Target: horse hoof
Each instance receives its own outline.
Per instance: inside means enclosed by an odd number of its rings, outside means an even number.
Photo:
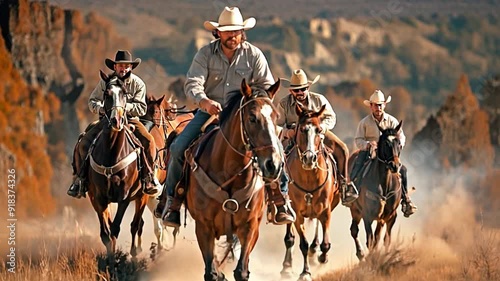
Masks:
[[[282,280],[283,279],[291,279],[294,275],[293,271],[291,267],[286,267],[288,268],[283,268],[281,272],[280,272]]]
[[[302,273],[299,278],[298,281],[312,281],[311,273],[307,272],[308,273]]]
[[[327,255],[325,254],[321,254],[323,255],[318,256],[318,261],[323,264],[327,263],[328,261]]]
[[[363,261],[365,257],[365,254],[361,251],[356,254],[359,260],[359,261]]]

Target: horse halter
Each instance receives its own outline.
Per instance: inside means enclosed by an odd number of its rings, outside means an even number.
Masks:
[[[399,157],[400,151],[399,144],[397,136],[390,135],[385,138],[379,140],[377,147],[377,157],[378,161],[384,164],[394,173],[398,173],[402,165],[399,161]],[[385,157],[389,154],[389,157]]]
[[[302,152],[300,148],[297,140],[299,136],[300,131],[300,127],[298,124],[295,129],[295,145],[297,149],[297,153],[304,169],[309,170],[313,170],[320,167],[318,165],[318,155],[323,152],[324,148],[324,135],[320,133],[314,133],[312,136],[312,133],[315,128],[312,124],[306,124],[307,139],[308,138],[306,149]],[[308,163],[306,162],[308,153],[312,155],[312,167],[307,167]],[[318,136],[320,139],[319,147],[317,149],[315,140]]]
[[[273,145],[257,146],[254,145],[246,129],[243,119],[243,109],[249,104],[258,100],[263,100],[271,106],[274,107],[271,99],[267,97],[255,97],[245,102],[244,103],[244,98],[241,99],[239,108],[237,109],[237,113],[239,113],[240,121],[240,131],[242,143],[243,143],[245,148],[245,152],[251,152],[252,156],[250,157],[252,161],[249,163],[255,163],[256,161],[255,157],[256,153],[254,152],[272,148],[270,149],[275,149]],[[241,156],[244,157],[248,157],[246,154],[241,152],[231,144],[221,129],[220,132],[222,136],[231,149]],[[282,171],[283,167],[279,167],[280,170],[278,174],[278,178]]]
[[[123,128],[127,121],[125,114],[125,104],[121,105],[117,105],[117,95],[121,95],[125,96],[127,90],[124,88],[122,83],[117,76],[113,76],[106,84],[106,91],[110,90],[114,87],[120,88],[118,93],[113,91],[111,96],[113,100],[113,105],[109,108],[105,108],[106,104],[105,100],[108,98],[109,94],[104,94],[104,108],[105,112],[104,115],[108,122],[108,126],[115,130],[119,131]],[[119,123],[114,126],[112,121],[114,115],[118,115]],[[118,126],[118,128],[115,127]]]

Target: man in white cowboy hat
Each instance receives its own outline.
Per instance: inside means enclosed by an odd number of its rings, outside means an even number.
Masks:
[[[124,82],[124,86],[127,91],[127,102],[125,110],[129,119],[129,123],[135,126],[134,134],[140,141],[143,147],[141,155],[143,166],[141,173],[143,180],[144,192],[149,195],[154,196],[160,191],[161,186],[158,180],[154,175],[154,159],[156,152],[155,141],[143,124],[140,122],[138,117],[145,115],[147,106],[146,101],[146,85],[138,76],[132,73],[132,70],[140,64],[141,59],[137,58],[134,61],[129,51],[123,50],[118,50],[115,56],[115,61],[105,58],[105,65],[115,72],[111,75],[115,75]],[[88,164],[86,159],[90,146],[102,128],[102,122],[99,120],[90,124],[85,131],[80,137],[75,147],[73,158],[73,164],[74,180],[67,193],[69,195],[76,198],[84,197],[87,190],[87,184]],[[103,101],[103,94],[106,88],[106,83],[101,79],[90,96],[88,104],[91,113],[98,114],[101,118],[104,114]]]
[[[349,205],[359,197],[356,188],[353,183],[349,181],[347,162],[349,155],[349,151],[347,145],[336,136],[332,131],[336,124],[336,115],[329,101],[321,94],[312,92],[308,89],[319,80],[320,76],[316,76],[312,81],[309,81],[305,72],[301,68],[293,71],[290,80],[283,79],[283,85],[289,89],[289,94],[280,101],[278,108],[280,112],[280,117],[278,120],[277,125],[284,127],[281,134],[284,139],[293,140],[295,133],[294,127],[298,117],[295,108],[298,103],[309,110],[318,111],[324,104],[326,107],[321,124],[325,138],[325,145],[332,149],[334,158],[338,164],[338,170],[341,177],[341,197],[343,205]],[[292,143],[287,148],[288,151],[293,144]]]
[[[161,199],[155,213],[158,217],[165,210],[167,211],[163,219],[165,225],[175,227],[180,226],[180,208],[184,197],[174,190],[181,177],[184,160],[184,152],[192,141],[201,133],[201,128],[210,117],[219,113],[232,92],[240,91],[241,79],[245,79],[254,90],[265,90],[275,83],[265,57],[260,49],[246,41],[245,31],[255,27],[256,21],[253,17],[244,20],[239,9],[235,7],[225,7],[219,17],[218,22],[206,21],[203,26],[217,38],[199,50],[196,54],[187,75],[185,86],[185,95],[197,105],[200,109],[178,137],[171,143],[167,179],[162,196],[167,196]],[[280,193],[282,205],[277,206],[278,212],[275,217],[276,223],[281,224],[289,223],[294,221],[294,215]]]
[[[370,107],[372,113],[360,121],[355,136],[355,144],[360,151],[358,156],[355,161],[351,175],[351,179],[355,180],[359,173],[360,173],[365,162],[369,157],[370,150],[377,148],[377,144],[380,136],[380,132],[379,127],[383,129],[390,128],[394,128],[400,123],[396,118],[385,112],[386,104],[391,101],[391,96],[385,97],[382,91],[377,89],[371,96],[369,100],[364,100],[364,104]],[[416,205],[413,204],[408,193],[407,182],[407,169],[403,164],[400,170],[401,176],[403,196],[402,197],[402,210],[405,216],[408,217],[414,213],[417,209]],[[402,129],[401,131],[399,137],[402,148],[404,147],[406,138]]]

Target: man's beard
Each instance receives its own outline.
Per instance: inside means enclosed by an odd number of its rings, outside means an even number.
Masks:
[[[226,39],[228,40],[223,41],[223,45],[228,49],[232,50],[236,49],[239,45],[238,40],[234,37],[230,38]]]

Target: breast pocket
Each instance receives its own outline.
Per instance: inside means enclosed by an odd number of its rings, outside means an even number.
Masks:
[[[238,76],[242,79],[245,78],[248,84],[251,80],[252,72],[252,68],[246,67],[242,68],[237,68],[235,71]]]
[[[208,75],[207,80],[209,83],[210,84],[217,84],[221,82],[223,80],[224,76],[223,70],[221,69],[210,68],[208,72]]]

